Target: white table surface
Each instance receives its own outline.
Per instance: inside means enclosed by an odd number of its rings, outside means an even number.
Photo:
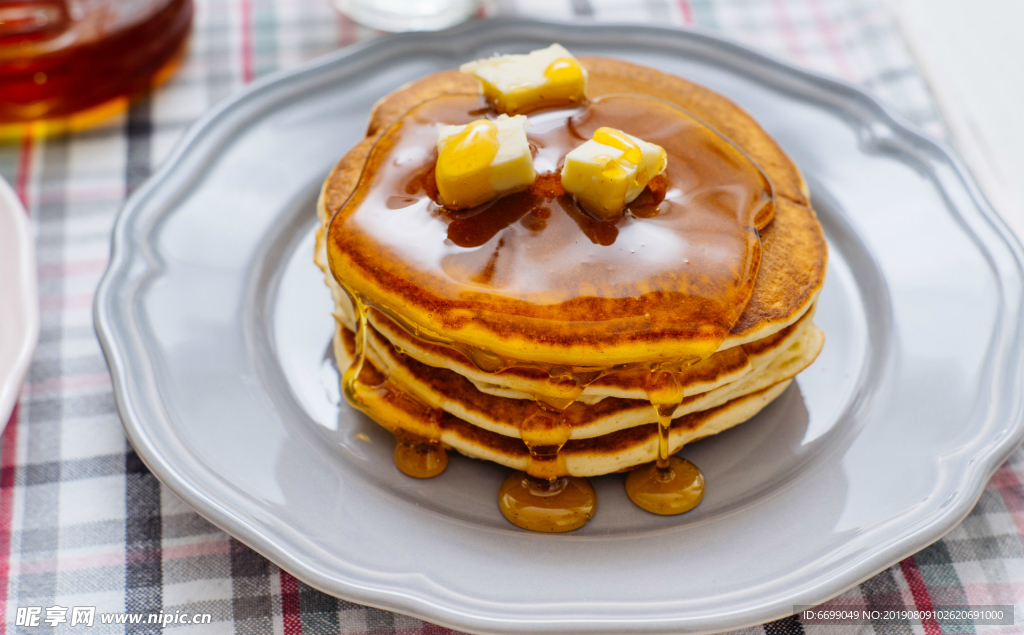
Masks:
[[[1024,238],[1024,34],[1020,31],[1024,21],[1024,3],[1012,0],[891,0],[891,6],[906,40],[936,98],[951,135],[951,141],[968,164],[990,201],[1019,236]]]

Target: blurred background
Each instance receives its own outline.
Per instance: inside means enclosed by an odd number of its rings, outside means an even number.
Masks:
[[[718,33],[793,64],[860,85],[926,133],[955,145],[993,204],[1020,236],[1024,233],[1024,122],[1016,109],[1024,100],[1024,39],[1017,33],[1024,20],[1024,3],[1006,0],[351,0],[0,0],[0,177],[11,186],[31,231],[38,290],[39,342],[0,447],[0,625],[13,619],[11,606],[42,605],[78,592],[137,609],[212,611],[215,623],[203,632],[448,633],[447,629],[325,596],[309,588],[199,517],[151,476],[124,438],[107,369],[91,323],[93,292],[108,263],[111,227],[124,201],[161,163],[183,132],[206,111],[250,83],[332,51],[385,35],[385,30],[434,29],[465,21],[513,16],[572,22],[639,22]],[[1024,596],[1024,459],[1019,451],[996,475],[971,518],[940,542],[850,591],[858,597],[893,591],[1003,604]],[[788,620],[753,632],[802,632],[799,623]],[[69,496],[89,502],[79,515],[66,513]],[[8,244],[0,224],[0,252]]]
[[[1010,0],[802,0],[319,0],[0,0],[0,139],[9,143],[96,126],[124,125],[130,96],[150,108],[175,110],[176,131],[162,131],[153,158],[158,162],[168,142],[201,112],[249,81],[340,47],[387,32],[441,29],[467,20],[512,15],[553,19],[668,23],[717,31],[800,65],[856,82],[878,81],[856,57],[882,29],[895,30],[902,49],[890,62],[910,56],[915,73],[919,73],[943,122],[929,131],[952,142],[970,165],[989,198],[1019,233],[1024,231],[1024,162],[1018,149],[1024,142],[1024,121],[1013,111],[1024,93],[1024,74],[1013,67],[1024,55],[1024,46],[1010,25],[1024,23],[1024,4]],[[891,51],[876,51],[873,67],[884,66]],[[0,162],[0,176],[16,181],[19,175]],[[18,162],[8,147],[1,160]]]

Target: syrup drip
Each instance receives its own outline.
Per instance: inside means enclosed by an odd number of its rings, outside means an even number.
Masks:
[[[348,402],[355,407],[366,412],[367,408],[359,394],[360,385],[358,378],[362,371],[365,361],[365,353],[368,327],[367,308],[357,295],[349,291],[356,317],[356,328],[354,336],[354,348],[352,361],[342,377],[342,386],[343,394]]]
[[[572,429],[565,416],[565,409],[577,400],[589,382],[597,378],[599,373],[576,374],[565,368],[550,369],[545,393],[535,395],[535,403],[519,426],[520,435],[531,455],[526,472],[516,472],[505,481],[499,493],[499,506],[504,516],[518,526],[535,531],[562,532],[580,528],[593,515],[596,504],[596,494],[586,479],[566,476],[567,470],[561,449],[571,436]]]
[[[520,434],[530,453],[530,461],[526,471],[531,476],[543,479],[554,479],[566,474],[566,469],[560,451],[571,435],[571,429],[566,420],[563,412],[550,409],[539,402],[531,406],[529,415],[520,423]]]
[[[684,393],[677,370],[655,369],[645,380],[645,390],[658,417],[658,453],[655,461],[635,468],[627,476],[625,485],[628,496],[638,506],[647,511],[661,515],[673,515],[689,511],[702,500],[704,492],[704,477],[698,468],[689,461],[670,455],[670,433],[672,416],[682,401]]]
[[[499,490],[499,506],[504,516],[515,525],[533,531],[557,533],[571,531],[583,526],[596,512],[596,495],[593,488],[585,478],[563,476],[552,480],[536,478],[518,470],[506,479]]]
[[[396,465],[403,473],[416,478],[428,478],[436,476],[444,471],[448,463],[446,451],[441,443],[440,412],[421,403],[399,387],[387,377],[371,377],[369,382],[362,380],[365,366],[369,307],[349,290],[357,318],[352,361],[342,378],[343,395],[350,404],[372,417],[395,434],[396,442],[394,457]],[[384,418],[375,416],[378,409],[384,402],[399,406],[396,410],[411,419],[410,423],[420,430],[427,432],[427,436],[412,433]]]
[[[645,382],[645,391],[658,416],[658,455],[656,461],[656,465],[659,470],[669,470],[669,436],[672,416],[681,403],[684,395],[682,386],[677,373],[666,370],[655,370],[647,378]]]

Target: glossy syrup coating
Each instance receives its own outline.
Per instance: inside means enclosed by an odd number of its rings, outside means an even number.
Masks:
[[[437,154],[428,150],[441,124],[465,124],[488,114],[478,95],[438,97],[414,109],[384,134],[371,154],[356,192],[332,220],[328,244],[332,271],[352,298],[358,321],[354,361],[343,382],[347,399],[373,416],[372,400],[409,398],[387,380],[368,390],[360,383],[369,308],[382,312],[418,339],[460,350],[479,369],[493,374],[519,366],[545,370],[550,380],[534,395],[536,405],[518,426],[531,457],[527,471],[508,478],[498,496],[502,513],[516,525],[540,531],[568,531],[583,525],[592,515],[597,501],[588,483],[567,477],[559,452],[570,436],[565,412],[587,385],[607,373],[630,366],[650,368],[646,392],[659,417],[658,457],[650,479],[631,476],[630,497],[642,507],[658,513],[680,513],[700,502],[692,484],[703,479],[691,464],[668,459],[668,436],[672,415],[683,399],[678,376],[686,365],[712,355],[742,313],[750,296],[760,263],[758,228],[767,225],[774,212],[772,192],[763,174],[735,147],[678,108],[643,97],[613,95],[579,108],[535,114],[529,136],[539,177],[532,189],[466,210],[446,209],[438,195],[434,173]],[[604,127],[622,130],[666,148],[669,169],[616,219],[594,217],[563,191],[557,178],[564,155]],[[506,355],[499,338],[482,343],[458,337],[469,332],[460,322],[467,314],[471,323],[543,337],[561,333],[568,340],[628,337],[632,332],[672,332],[677,345],[667,357],[653,354],[624,363],[577,365]],[[399,440],[395,455],[402,469],[414,476],[428,476],[443,470],[443,449],[432,439],[410,442]],[[430,307],[425,325],[415,308]]]
[[[437,130],[442,124],[463,125],[489,113],[482,96],[440,96],[411,110],[381,137],[369,158],[358,188],[329,224],[328,253],[333,273],[367,301],[424,338],[479,351],[483,369],[494,372],[517,364],[598,368],[607,365],[707,357],[716,350],[747,304],[758,270],[761,252],[757,230],[769,222],[774,210],[771,190],[764,176],[739,150],[678,108],[641,96],[605,97],[578,108],[532,114],[527,138],[536,150],[534,165],[539,175],[557,174],[563,156],[603,126],[619,129],[664,147],[669,155],[664,199],[654,204],[646,197],[613,222],[594,219],[570,197],[532,189],[467,210],[451,211],[438,204],[433,176]]]

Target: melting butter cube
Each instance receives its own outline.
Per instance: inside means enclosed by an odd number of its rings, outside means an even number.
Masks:
[[[660,146],[652,144],[613,128],[603,127],[594,132],[593,137],[567,154],[561,174],[561,182],[565,190],[572,195],[591,212],[606,220],[614,219],[641,193],[651,179],[665,171],[667,164],[667,153]]]
[[[440,129],[437,143],[438,155],[435,172],[437,187],[445,206],[455,209],[463,209],[482,204],[495,198],[530,188],[536,177],[531,150],[525,132],[527,117],[520,115],[511,118],[501,114],[495,121],[481,119],[462,126],[445,126]]]
[[[498,112],[513,114],[531,111],[546,107],[577,105],[585,101],[587,73],[567,50],[558,43],[547,48],[536,50],[528,54],[496,56],[463,64],[459,70],[474,76],[482,83],[485,96]]]

